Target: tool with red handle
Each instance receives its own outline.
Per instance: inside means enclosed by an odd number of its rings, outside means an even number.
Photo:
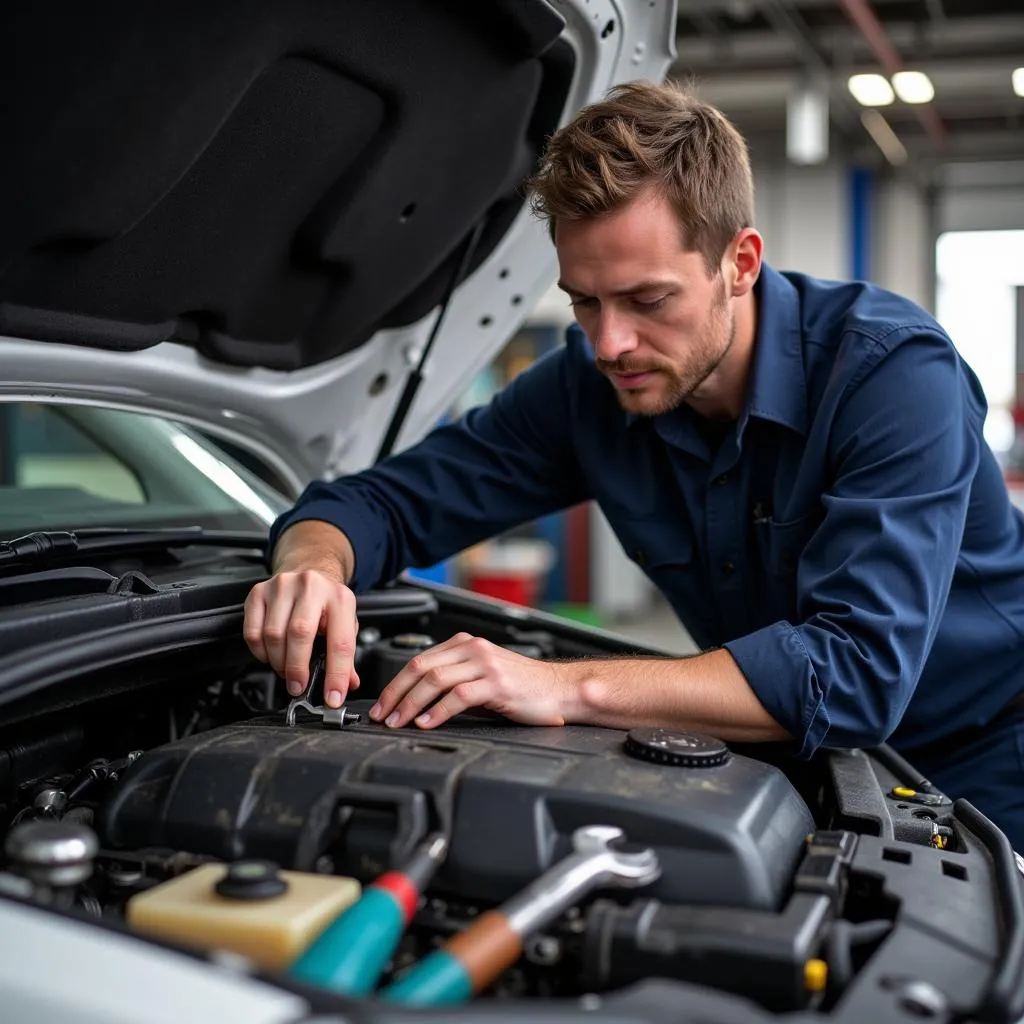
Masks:
[[[448,840],[442,833],[429,836],[402,869],[385,872],[366,888],[359,900],[336,918],[291,966],[291,977],[347,995],[364,995],[372,992],[386,967],[418,905],[420,896],[447,852]]]

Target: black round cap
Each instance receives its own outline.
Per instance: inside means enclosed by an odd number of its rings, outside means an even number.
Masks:
[[[726,744],[715,738],[700,734],[661,728],[639,728],[629,732],[624,744],[625,753],[635,758],[662,765],[692,768],[708,768],[724,765],[732,756]]]
[[[279,896],[287,890],[287,882],[280,877],[277,863],[261,860],[240,860],[232,863],[221,880],[216,883],[215,890],[221,896],[238,900],[261,900]]]

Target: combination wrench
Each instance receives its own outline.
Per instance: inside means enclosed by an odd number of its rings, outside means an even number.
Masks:
[[[573,835],[573,852],[500,907],[482,914],[465,930],[418,963],[383,992],[382,999],[411,1006],[462,1003],[489,986],[505,969],[514,964],[522,952],[524,939],[542,929],[591,892],[605,887],[634,888],[651,884],[661,875],[656,851],[648,848],[635,852],[619,851],[612,845],[625,836],[618,827],[593,825],[577,829]]]

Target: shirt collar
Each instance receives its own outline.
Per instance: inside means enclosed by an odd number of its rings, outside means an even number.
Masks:
[[[799,295],[795,286],[780,273],[764,263],[754,291],[757,301],[757,329],[753,357],[752,378],[745,407],[740,419],[741,430],[749,416],[777,422],[805,436],[808,428],[808,416]]]

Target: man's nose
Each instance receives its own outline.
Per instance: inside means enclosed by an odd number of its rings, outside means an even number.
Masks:
[[[613,362],[637,348],[636,333],[627,318],[618,315],[614,310],[601,310],[596,326],[595,332],[591,339],[595,354],[602,361]]]

